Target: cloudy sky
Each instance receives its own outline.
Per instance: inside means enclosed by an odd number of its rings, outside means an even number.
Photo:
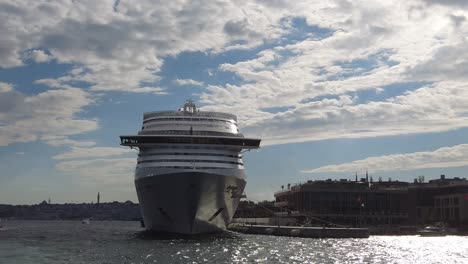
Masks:
[[[136,201],[133,178],[137,152],[119,146],[119,134],[135,134],[140,129],[143,111],[178,109],[186,99],[193,98],[203,109],[237,113],[242,132],[247,136],[263,138],[262,149],[245,154],[248,177],[247,195],[255,200],[271,199],[282,184],[301,182],[310,179],[351,178],[368,170],[371,176],[411,181],[421,174],[430,180],[444,173],[449,177],[468,177],[468,1],[458,0],[354,1],[339,0],[315,1],[260,0],[218,1],[70,1],[28,1],[0,0],[0,203],[27,204],[36,203],[51,197],[53,202],[91,202],[99,190],[103,201]]]

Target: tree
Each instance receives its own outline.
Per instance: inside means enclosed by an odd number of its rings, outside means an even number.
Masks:
[[[424,175],[420,175],[419,177],[418,175],[418,182],[420,183],[424,183],[425,179],[425,176]]]

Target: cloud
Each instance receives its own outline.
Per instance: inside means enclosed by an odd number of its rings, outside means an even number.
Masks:
[[[450,147],[444,147],[431,152],[418,152],[402,154],[397,154],[367,158],[362,160],[357,160],[352,162],[335,165],[329,165],[310,170],[304,170],[303,173],[343,172],[363,171],[369,169],[376,172],[402,170],[409,170],[433,168],[442,168],[468,166],[468,144],[462,144]]]
[[[129,187],[132,184],[134,175],[134,171],[136,164],[136,158],[116,158],[114,159],[103,159],[81,160],[73,160],[60,162],[56,165],[56,169],[61,172],[79,176],[81,181],[81,182],[94,184],[101,183],[105,183],[115,185],[124,184]]]
[[[194,80],[192,79],[178,79],[174,80],[174,83],[180,86],[184,86],[188,85],[193,86],[203,86],[204,84],[203,82]]]
[[[50,61],[52,58],[51,56],[47,54],[42,50],[33,50],[31,53],[31,59],[37,63],[41,63]]]
[[[87,146],[76,144],[84,142],[72,142],[72,147],[67,151],[51,158],[57,161],[55,167],[57,171],[79,177],[79,182],[85,184],[92,184],[90,185],[102,184],[116,186],[130,186],[133,180],[134,169],[136,164],[136,157],[130,158],[125,154],[136,153],[136,151],[131,149],[120,147],[103,147]]]
[[[229,21],[225,24],[223,29],[226,34],[234,36],[242,36],[247,35],[249,31],[248,28],[248,23],[247,19],[243,19],[245,20],[235,21],[233,20]]]
[[[356,138],[446,131],[468,126],[468,96],[466,82],[467,46],[465,37],[468,32],[468,25],[461,19],[453,20],[454,15],[458,18],[465,17],[467,11],[455,8],[439,6],[426,7],[420,3],[412,2],[396,6],[392,3],[364,3],[339,1],[323,6],[302,7],[300,2],[286,7],[297,11],[296,16],[304,16],[307,25],[322,27],[330,32],[323,37],[318,37],[312,33],[292,43],[268,47],[258,52],[256,57],[248,60],[220,65],[219,70],[229,72],[240,78],[240,82],[234,84],[210,85],[200,96],[206,110],[221,110],[238,114],[241,127],[244,134],[263,138],[262,145],[279,144],[337,138]],[[399,91],[396,87],[404,87],[410,83],[421,83],[420,89],[408,88]],[[366,99],[368,91],[379,91],[378,99]],[[300,27],[295,30],[306,30]]]
[[[65,138],[71,135],[79,134],[97,129],[97,120],[79,118],[78,114],[83,111],[83,108],[94,102],[89,93],[77,88],[70,88],[66,89],[50,90],[31,96],[14,91],[0,93],[0,146],[18,142],[29,142],[53,136],[60,138]]]
[[[264,39],[272,39],[280,37],[284,29],[274,26],[280,21],[278,16],[271,12],[263,12],[263,6],[254,2],[249,3],[250,9],[240,8],[241,3],[229,2],[216,3],[209,1],[200,1],[194,2],[176,1],[156,5],[151,1],[141,1],[137,4],[120,0],[117,6],[113,0],[105,0],[98,3],[87,1],[39,1],[27,2],[4,0],[0,5],[0,33],[3,37],[0,46],[0,67],[15,67],[25,64],[25,52],[32,50],[32,59],[37,62],[45,62],[54,57],[55,62],[76,65],[75,69],[57,79],[62,85],[83,82],[89,84],[93,91],[106,91],[155,92],[155,89],[138,89],[142,86],[152,85],[160,79],[157,75],[163,64],[163,58],[176,55],[182,52],[205,51],[221,51],[238,39],[242,39],[245,46],[261,45]],[[224,28],[232,28],[234,21],[242,21],[242,34],[233,38],[231,34],[222,33]]]
[[[71,159],[79,159],[100,158],[104,157],[115,156],[130,153],[135,153],[135,150],[130,149],[126,148],[104,147],[71,147],[70,151],[51,157],[56,160]]]
[[[245,18],[241,20],[232,20],[228,21],[224,24],[223,31],[231,38],[236,40],[261,39],[262,35],[260,32],[257,32],[255,26],[250,23],[248,18]]]
[[[463,25],[466,21],[467,20],[465,16],[463,15],[450,14],[449,16],[453,23],[456,29]]]
[[[322,80],[320,72],[328,72],[329,77],[340,75],[346,69],[338,70],[337,62],[364,58],[385,49],[395,50],[395,57],[404,56],[407,62],[417,62],[420,54],[425,52],[437,41],[430,39],[441,27],[432,27],[444,17],[449,20],[449,16],[436,11],[425,10],[427,19],[415,22],[400,15],[408,13],[411,3],[402,5],[371,3],[348,3],[344,1],[316,3],[305,1],[286,2],[250,1],[243,3],[232,2],[214,3],[210,1],[192,2],[173,2],[156,6],[150,1],[140,1],[138,5],[121,0],[118,5],[110,0],[97,3],[67,1],[59,2],[35,1],[30,3],[6,0],[1,4],[4,21],[0,21],[0,33],[5,37],[0,50],[0,66],[13,67],[23,64],[24,52],[32,50],[38,62],[55,58],[57,63],[71,64],[76,67],[66,75],[55,79],[62,85],[83,82],[89,84],[93,91],[120,91],[161,93],[160,88],[153,86],[160,80],[158,74],[167,56],[174,56],[182,52],[204,51],[218,53],[235,48],[248,49],[270,42],[278,46],[262,53],[276,53],[276,59],[286,62],[272,68],[276,60],[264,61],[263,67],[248,70],[249,62],[222,66],[223,70],[233,71],[249,82],[254,80],[256,88],[246,86],[244,97],[255,96],[258,91],[266,90],[263,97],[310,93],[317,93],[313,84]],[[304,18],[307,24],[335,32],[331,37],[318,42],[315,34],[304,29],[293,28],[293,18]],[[304,30],[305,40],[290,45],[277,42],[298,30]],[[405,51],[408,43],[413,43],[419,48]],[[417,38],[415,32],[424,32],[429,38]],[[284,56],[283,51],[293,53],[293,57]],[[294,95],[287,103],[299,100]],[[390,78],[385,78],[382,82],[387,84]],[[278,88],[289,92],[278,93]],[[269,98],[264,104],[273,104]],[[340,92],[345,85],[335,89]],[[254,59],[252,63],[263,63]]]
[[[464,0],[423,0],[423,2],[430,4],[435,4],[452,6],[465,7],[467,7],[468,6],[468,2]]]
[[[165,95],[169,94],[164,88],[156,87],[139,87],[139,88],[132,90],[132,92],[137,93],[151,93],[159,95]]]
[[[264,138],[266,144],[276,144],[333,138],[363,137],[446,131],[466,126],[466,119],[465,92],[467,57],[466,38],[468,26],[464,19],[468,14],[466,10],[450,5],[427,5],[420,1],[353,2],[343,1],[293,1],[197,2],[174,2],[156,5],[149,1],[129,2],[101,1],[97,3],[69,1],[58,2],[36,1],[30,3],[4,0],[0,5],[0,34],[5,37],[0,45],[0,67],[13,67],[26,63],[27,52],[34,51],[52,56],[55,63],[72,65],[72,69],[63,76],[37,81],[52,88],[69,89],[77,82],[89,84],[89,92],[118,91],[165,94],[170,92],[158,86],[164,59],[185,52],[204,52],[217,55],[232,49],[255,49],[257,55],[246,60],[237,59],[219,66],[218,70],[237,76],[236,82],[208,86],[201,91],[200,97],[205,109],[228,111],[238,114],[240,122],[246,132]],[[416,82],[430,84],[417,91],[392,91],[393,85]],[[392,97],[368,102],[360,101],[360,93],[379,91],[381,96],[391,93]],[[31,133],[18,140],[29,141],[38,135]],[[196,84],[194,80],[175,80],[178,85],[189,83]],[[22,99],[20,94],[9,96],[12,101]],[[11,107],[12,103],[7,102],[1,108]],[[462,2],[450,1],[453,5]]]
[[[417,80],[436,81],[453,80],[468,81],[468,75],[466,70],[468,66],[468,45],[464,42],[455,44],[445,45],[434,51],[433,56],[420,64],[416,65],[406,73],[412,78]]]
[[[9,83],[1,82],[0,83],[0,93],[9,92],[13,90],[13,85]]]
[[[47,135],[49,136],[44,136],[40,139],[44,141],[49,145],[55,147],[59,146],[80,147],[91,147],[97,144],[93,141],[82,141],[72,140],[66,137],[61,136]]]
[[[389,98],[385,101],[355,102],[351,96],[341,96],[337,98],[327,98],[306,103],[283,112],[275,113],[267,113],[257,116],[250,115],[250,119],[244,120],[242,130],[244,134],[253,135],[263,138],[262,145],[278,144],[339,138],[358,138],[448,131],[468,126],[468,86],[452,81],[430,86],[426,86],[399,96]]]

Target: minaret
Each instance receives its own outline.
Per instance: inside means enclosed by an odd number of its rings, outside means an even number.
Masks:
[[[368,172],[366,169],[366,182],[369,182]]]
[[[100,202],[100,194],[98,191],[97,198],[97,203],[99,206]]]
[[[356,171],[355,178],[355,182],[358,182],[358,176]]]

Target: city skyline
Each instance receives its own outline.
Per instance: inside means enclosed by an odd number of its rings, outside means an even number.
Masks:
[[[316,179],[353,179],[356,172],[363,176],[367,170],[372,177],[412,182],[414,178],[424,175],[426,180],[437,179],[443,173],[449,178],[468,176],[468,43],[468,5],[463,1],[424,0],[373,2],[331,1],[221,1],[177,2],[79,1],[19,1],[0,0],[0,157],[0,204],[33,204],[50,198],[58,203],[92,201],[100,191],[101,202],[137,200],[133,180],[137,151],[119,146],[119,135],[134,134],[139,131],[144,111],[178,110],[188,98],[194,100],[201,110],[229,112],[238,116],[239,126],[244,135],[262,139],[261,148],[244,154],[247,177],[246,195],[253,200],[271,200],[281,186]]]

